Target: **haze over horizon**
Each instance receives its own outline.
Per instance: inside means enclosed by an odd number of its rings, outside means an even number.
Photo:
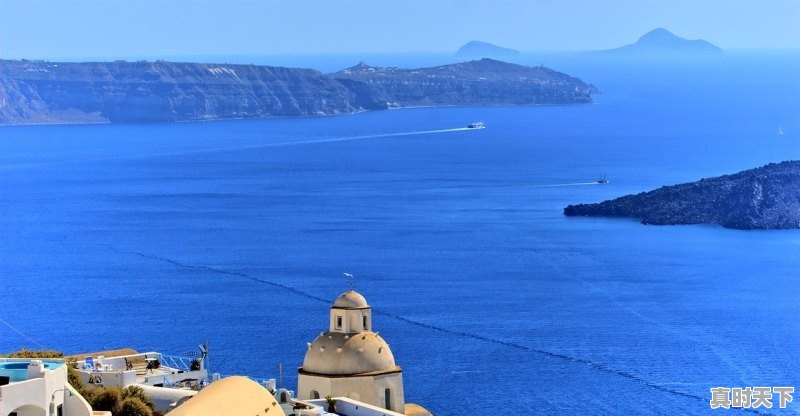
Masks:
[[[126,0],[107,2],[80,0],[65,2],[50,0],[0,0],[0,58],[50,59],[76,57],[100,57],[115,58],[204,55],[349,53],[453,52],[469,40],[480,40],[523,51],[608,49],[631,43],[650,30],[661,27],[687,39],[704,39],[724,49],[777,49],[800,48],[800,2],[788,0],[752,1],[741,0],[725,1],[659,0],[646,2],[623,0],[615,2],[613,7],[590,0],[551,1],[501,0],[490,4],[475,0],[380,2],[357,0],[334,2],[311,0],[301,2],[237,0],[221,3],[213,0],[186,1]]]

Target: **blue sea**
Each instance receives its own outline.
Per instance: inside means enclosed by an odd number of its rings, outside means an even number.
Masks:
[[[589,106],[415,108],[319,118],[283,118],[167,124],[69,125],[0,127],[0,318],[0,351],[45,347],[72,353],[124,347],[181,354],[208,340],[214,372],[276,378],[282,363],[285,384],[293,389],[307,344],[327,328],[329,304],[349,286],[342,273],[355,274],[355,286],[375,308],[374,328],[388,341],[404,373],[406,400],[422,404],[437,415],[521,414],[630,415],[709,414],[710,387],[800,386],[800,231],[736,231],[713,226],[646,226],[633,219],[567,218],[561,214],[567,204],[598,201],[800,157],[800,56],[784,52],[740,52],[717,59],[688,62],[603,61],[565,56],[521,56],[522,63],[548,65],[594,84],[602,91]],[[343,58],[241,57],[242,62],[313,66],[328,72],[346,66]],[[409,66],[453,60],[442,56],[381,56],[369,63]],[[800,414],[800,398],[785,409],[759,409],[759,413]],[[472,120],[486,121],[487,130],[461,130]],[[611,179],[607,186],[594,183],[601,174]]]

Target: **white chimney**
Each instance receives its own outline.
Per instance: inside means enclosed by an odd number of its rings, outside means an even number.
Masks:
[[[45,370],[45,366],[41,360],[31,360],[28,365],[27,372],[27,379],[41,378],[44,377]]]

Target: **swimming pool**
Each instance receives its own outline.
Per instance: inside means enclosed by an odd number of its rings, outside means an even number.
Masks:
[[[21,359],[19,360],[8,360],[0,361],[0,376],[4,376],[9,377],[9,382],[17,382],[27,380],[27,369],[31,359]],[[64,361],[48,360],[42,360],[46,369],[51,370],[64,365]]]

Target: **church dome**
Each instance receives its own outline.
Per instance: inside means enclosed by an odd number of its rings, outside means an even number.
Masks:
[[[351,290],[340,294],[335,301],[333,307],[343,309],[352,309],[369,308],[366,299],[359,293],[355,291]]]
[[[285,413],[269,391],[257,383],[245,377],[239,376],[233,376],[220,379],[211,383],[191,398],[178,406],[168,413],[178,416],[254,415],[259,415],[266,412],[272,416],[285,416]]]
[[[377,334],[373,332],[352,333],[324,332],[308,346],[301,371],[329,375],[353,375],[365,373],[399,370],[395,363],[394,357],[387,343]]]

